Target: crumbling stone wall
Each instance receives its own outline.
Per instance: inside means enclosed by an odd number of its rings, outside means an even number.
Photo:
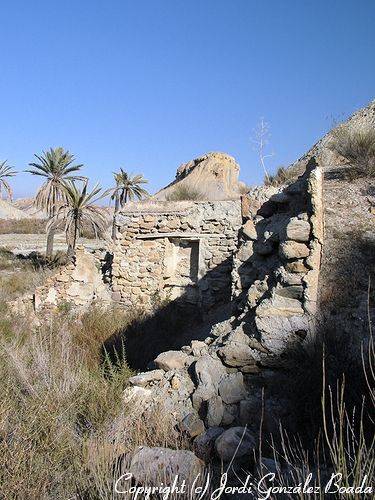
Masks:
[[[42,285],[36,288],[33,294],[28,294],[21,297],[9,304],[12,310],[17,311],[28,312],[32,311],[39,313],[55,309],[63,304],[67,304],[77,308],[84,308],[91,304],[96,302],[102,306],[106,306],[111,302],[111,298],[109,284],[109,278],[106,274],[108,266],[107,251],[88,252],[83,246],[78,246],[76,250],[76,254],[72,262],[62,267],[54,274],[48,277]]]
[[[231,458],[245,435],[253,442],[259,430],[260,420],[266,432],[277,432],[279,421],[284,423],[293,418],[283,388],[289,382],[286,374],[281,369],[288,360],[285,355],[293,344],[307,342],[314,331],[317,295],[317,287],[323,231],[322,206],[322,179],[320,169],[312,159],[306,171],[296,182],[284,189],[259,190],[249,197],[243,225],[240,231],[240,241],[234,257],[233,276],[233,292],[234,316],[213,326],[209,336],[202,341],[194,340],[179,351],[169,351],[159,354],[154,362],[154,370],[139,374],[130,379],[131,386],[125,390],[124,399],[146,411],[161,402],[175,418],[177,425],[193,439],[195,452],[199,457],[212,456],[214,449],[221,460],[226,460],[226,449]],[[249,446],[246,452],[250,454],[253,447]],[[222,440],[227,444],[221,447]]]
[[[317,306],[317,291],[323,233],[322,182],[321,170],[312,158],[301,177],[282,191],[271,195],[269,199],[259,207],[256,196],[250,202],[247,220],[242,228],[238,250],[236,254],[233,275],[235,310],[244,318],[252,318],[248,326],[252,333],[256,332],[264,347],[275,353],[279,353],[300,337],[305,337],[312,329]]]
[[[116,218],[117,234],[114,249],[112,269],[112,299],[127,306],[142,305],[146,308],[152,306],[154,300],[175,300],[196,305],[205,310],[222,301],[230,300],[231,290],[231,274],[233,262],[233,254],[237,247],[238,231],[242,223],[241,204],[239,200],[208,202],[148,202],[128,204]]]

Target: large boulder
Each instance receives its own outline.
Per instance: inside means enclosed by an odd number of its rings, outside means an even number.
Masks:
[[[220,459],[226,462],[246,456],[251,455],[256,445],[256,440],[249,430],[244,427],[232,427],[224,432],[216,439],[215,444],[216,452]]]
[[[223,401],[228,404],[237,403],[246,397],[246,392],[243,380],[243,374],[239,372],[229,374],[220,382],[219,387],[219,393]]]
[[[199,474],[202,474],[204,467],[204,463],[190,451],[186,450],[173,450],[168,448],[154,447],[156,448],[144,447],[140,447],[135,453],[132,458],[129,469],[136,483],[149,486],[159,486],[163,483],[166,485],[170,485],[177,475],[179,484],[185,480],[189,485]]]
[[[197,385],[197,388],[192,398],[194,407],[199,410],[202,402],[207,401],[218,394],[218,387],[220,382],[226,375],[226,370],[219,359],[215,359],[208,355],[205,355],[197,360],[194,368]]]
[[[239,166],[233,157],[221,152],[211,152],[202,156],[183,164],[178,168],[175,181],[170,184],[154,195],[154,198],[158,200],[168,200],[178,189],[183,188],[199,193],[202,199],[211,200],[222,200],[235,198],[239,198],[244,185],[238,181],[239,170]]]
[[[195,438],[193,445],[194,452],[198,457],[206,462],[207,462],[213,459],[215,441],[225,430],[221,427],[210,427],[207,431]]]
[[[301,220],[295,217],[290,220],[290,221],[286,227],[286,238],[289,240],[294,240],[300,242],[305,242],[309,241],[310,237],[311,228],[309,222],[305,220]]]
[[[166,371],[174,369],[180,369],[190,365],[194,358],[181,351],[176,351],[170,350],[172,351],[167,351],[160,354],[157,357],[154,361],[157,367]]]
[[[310,253],[310,249],[306,244],[297,242],[291,240],[285,242],[281,244],[279,248],[279,252],[280,256],[286,259],[298,259],[307,257]]]

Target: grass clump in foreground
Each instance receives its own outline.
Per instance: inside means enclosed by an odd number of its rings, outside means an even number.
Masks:
[[[120,455],[131,451],[140,444],[176,446],[171,430],[168,426],[167,417],[154,413],[147,422],[123,406],[122,395],[131,372],[124,361],[114,364],[108,359],[101,359],[100,350],[105,338],[130,320],[123,311],[102,311],[93,308],[79,320],[75,321],[55,315],[43,326],[31,328],[28,319],[14,318],[9,322],[0,324],[0,498],[58,499],[75,497],[93,499],[106,498],[112,490],[116,461]]]
[[[0,247],[0,302],[10,301],[24,294],[33,292],[37,286],[41,285],[52,271],[52,269],[39,259],[37,255],[33,255],[28,258],[16,256],[11,252]]]
[[[350,179],[354,179],[358,177],[375,177],[375,126],[360,127],[356,128],[350,124],[345,124],[336,128],[332,133],[332,138],[329,144],[329,148],[343,157],[351,164],[347,171],[347,175]]]

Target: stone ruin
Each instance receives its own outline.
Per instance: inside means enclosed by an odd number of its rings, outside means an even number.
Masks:
[[[285,353],[295,345],[304,343],[313,337],[314,332],[323,227],[321,171],[314,159],[310,159],[302,175],[285,189],[270,187],[256,188],[247,195],[230,200],[182,202],[152,201],[129,204],[116,216],[116,238],[106,252],[91,254],[79,248],[74,262],[51,277],[33,294],[34,308],[38,311],[48,310],[66,302],[82,307],[95,303],[130,308],[141,306],[152,313],[155,302],[160,304],[177,302],[187,310],[208,312],[221,304],[231,303],[232,316],[212,327],[209,336],[178,349],[162,352],[156,357],[150,370],[132,377],[124,395],[124,402],[139,407],[140,414],[152,410],[160,401],[175,419],[177,425],[194,440],[197,455],[203,457],[209,443],[225,441],[215,449],[221,459],[230,449],[224,434],[249,424],[248,432],[256,433],[264,396],[265,430],[275,430],[278,420],[289,419],[288,403],[274,393],[274,387],[282,385],[282,372],[278,371],[285,361]]]
[[[160,401],[175,418],[177,426],[194,439],[195,453],[203,459],[215,441],[217,455],[224,460],[233,454],[243,431],[249,440],[258,431],[264,403],[264,429],[273,432],[277,430],[279,420],[286,421],[291,418],[287,400],[280,396],[280,388],[283,384],[283,372],[279,370],[287,362],[287,351],[310,340],[314,335],[323,224],[322,213],[322,183],[321,172],[314,160],[310,160],[304,173],[298,180],[282,191],[270,190],[264,202],[264,191],[254,191],[246,202],[247,213],[242,212],[243,222],[238,235],[237,248],[232,257],[232,317],[213,326],[209,335],[201,340],[195,340],[178,350],[160,353],[154,361],[153,369],[130,378],[131,386],[125,390],[125,402],[138,405],[143,413],[155,407]],[[237,440],[230,439],[233,433],[240,435]],[[277,398],[274,392],[277,385]]]
[[[113,251],[112,276],[112,299],[126,306],[136,306],[141,305],[148,309],[155,300],[172,301],[178,299],[187,305],[193,305],[205,312],[215,305],[230,300],[232,283],[233,255],[237,248],[239,230],[242,224],[241,201],[237,199],[228,201],[198,202],[187,201],[183,202],[147,202],[129,203],[118,216],[116,221],[117,231],[116,241]]]

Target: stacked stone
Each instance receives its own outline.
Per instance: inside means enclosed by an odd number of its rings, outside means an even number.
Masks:
[[[253,319],[256,330],[265,347],[275,354],[279,354],[294,342],[307,335],[310,328],[310,315],[315,312],[322,235],[321,182],[319,170],[314,163],[313,168],[284,190],[272,195],[268,201],[251,212],[251,203],[248,218],[242,228],[239,249],[235,256],[235,263],[233,273],[233,294],[238,311],[243,316],[248,313]]]
[[[100,252],[90,253],[82,246],[78,246],[74,260],[70,263],[60,269],[54,274],[46,279],[42,286],[37,287],[32,297],[34,310],[38,313],[44,311],[53,310],[62,305],[67,304],[74,307],[84,308],[97,301],[102,307],[110,304],[110,292],[108,284],[104,280],[102,270],[106,257],[106,252]],[[20,302],[30,303],[30,296],[28,295],[17,300],[17,307],[20,308]]]
[[[203,341],[192,341],[190,345],[183,347],[181,351],[168,351],[160,354],[155,360],[155,370],[136,375],[129,380],[131,386],[126,389],[124,395],[124,404],[136,405],[140,412],[146,412],[160,404],[175,418],[176,425],[194,441],[195,454],[204,460],[212,459],[212,452],[215,448],[218,457],[224,460],[231,459],[237,446],[242,442],[237,458],[251,454],[254,447],[262,413],[262,403],[261,386],[264,381],[256,366],[263,354],[254,347],[249,337],[240,327],[232,331],[230,323],[226,322],[216,326],[208,337]],[[275,402],[271,399],[265,399],[264,424],[266,431],[276,431],[279,418],[287,417],[287,408],[278,401],[279,409],[275,412]],[[254,385],[254,380],[258,380],[258,387]]]
[[[182,288],[186,285],[197,288],[196,299],[203,308],[209,308],[215,303],[230,297],[227,292],[231,287],[232,255],[237,246],[238,230],[241,225],[240,201],[200,202],[191,202],[183,204],[183,210],[178,210],[179,204],[175,203],[169,210],[162,211],[163,202],[155,202],[160,211],[154,211],[142,212],[142,203],[132,212],[123,211],[117,218],[117,237],[112,268],[112,299],[127,305],[142,305],[146,308],[152,306],[155,298],[166,299],[170,288],[170,275],[168,269],[168,253],[172,241],[185,238],[199,241],[199,270],[196,282],[187,280],[185,276],[180,276],[179,284]]]

